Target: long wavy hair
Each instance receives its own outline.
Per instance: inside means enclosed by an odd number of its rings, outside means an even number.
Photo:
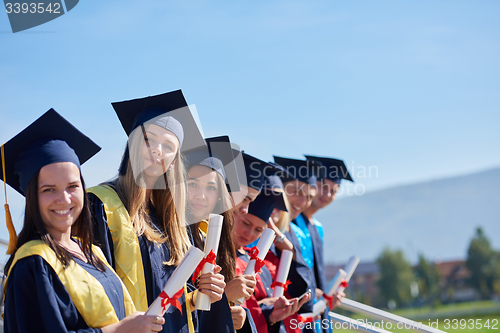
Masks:
[[[219,191],[218,196],[219,200],[214,208],[213,212],[222,212],[223,222],[217,256],[216,263],[222,268],[221,273],[224,276],[226,283],[234,278],[235,274],[235,262],[236,254],[234,245],[232,241],[232,233],[234,221],[233,208],[233,202],[225,184],[224,180],[220,174],[216,172]],[[204,243],[199,230],[200,222],[189,225],[193,236],[194,245],[204,251]]]
[[[63,247],[56,243],[48,232],[46,228],[40,213],[38,195],[38,184],[39,170],[32,178],[27,187],[25,196],[26,202],[23,227],[18,236],[16,249],[9,259],[5,267],[5,272],[8,272],[12,264],[15,254],[20,247],[31,240],[41,240],[45,243],[55,252],[58,259],[65,269],[68,267],[72,259],[72,255]],[[105,271],[105,264],[92,252],[93,234],[93,230],[88,198],[85,189],[85,184],[82,176],[80,174],[80,178],[82,185],[82,189],[84,193],[84,202],[82,211],[71,228],[72,236],[77,237],[79,241],[78,244],[88,262],[101,271]]]
[[[275,224],[281,232],[289,231],[289,226],[291,222],[290,217],[290,213],[288,212],[290,209],[290,205],[286,195],[283,195],[283,200],[284,198],[285,205],[288,211],[287,212],[279,210],[279,218],[277,222]]]
[[[175,162],[173,168],[166,167],[166,171],[156,182],[151,192],[150,198],[146,198],[146,189],[143,172],[134,174],[134,170],[141,170],[142,159],[128,158],[127,147],[122,159],[122,165],[127,162],[127,169],[124,175],[120,175],[114,181],[118,195],[127,209],[135,232],[139,236],[143,235],[150,241],[159,245],[164,243],[169,247],[171,258],[164,264],[177,265],[184,256],[190,246],[190,240],[187,232],[185,214],[186,204],[185,171],[182,155],[179,148],[176,153]],[[147,204],[149,200],[156,210],[160,232],[154,227],[147,210]],[[138,140],[131,140],[129,147],[132,151],[139,152],[144,141]],[[142,136],[142,131],[134,131],[133,135]]]

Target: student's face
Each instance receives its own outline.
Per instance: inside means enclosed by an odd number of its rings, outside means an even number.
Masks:
[[[70,162],[61,162],[47,165],[41,168],[38,177],[38,198],[40,214],[44,223],[45,227],[51,236],[56,239],[60,238],[61,234],[70,232],[73,225],[82,211],[84,203],[84,192],[80,177],[80,172],[77,166]]]
[[[249,204],[255,200],[259,193],[259,191],[253,188],[245,186],[240,184],[240,192],[231,192],[234,202],[237,202],[238,204],[234,206],[233,211],[235,216],[242,214],[247,214],[248,212]]]
[[[187,188],[189,208],[194,219],[194,222],[198,222],[205,219],[208,219],[210,213],[212,213],[219,199],[219,186],[217,178],[217,172],[205,166],[195,165],[190,168],[187,174]]]
[[[267,228],[267,223],[254,215],[246,213],[247,214],[240,214],[235,217],[235,220],[232,234],[234,246],[238,249],[244,247],[258,239],[262,235],[263,231]]]
[[[180,145],[177,137],[172,132],[153,124],[145,126],[145,131],[144,140],[141,151],[143,162],[143,168],[145,176],[154,177],[158,177],[165,173],[169,169],[173,167],[175,162],[175,158]]]
[[[290,213],[290,217],[293,221],[299,214],[308,208],[311,204],[314,197],[317,193],[317,189],[310,185],[306,183],[301,181],[295,180],[296,181],[291,181],[284,184],[285,190],[286,195],[289,202]]]
[[[339,188],[339,184],[327,179],[317,182],[318,189],[318,193],[313,199],[312,205],[317,208],[320,209],[325,207],[334,201],[336,197],[336,194]]]

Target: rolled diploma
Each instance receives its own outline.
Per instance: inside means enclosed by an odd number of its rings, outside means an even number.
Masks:
[[[256,246],[259,251],[258,255],[257,255],[259,259],[263,260],[266,256],[275,238],[275,233],[271,228],[266,228],[260,238]],[[243,274],[244,275],[255,274],[255,264],[256,260],[250,260]],[[236,300],[235,304],[241,304],[246,300],[243,298]]]
[[[356,256],[352,256],[349,261],[346,265],[345,268],[346,276],[345,278],[346,282],[349,282],[360,260],[360,258]],[[345,288],[343,287],[338,287],[337,291],[344,291]]]
[[[166,284],[163,290],[170,297],[176,294],[184,285],[198,265],[204,256],[204,252],[193,246],[191,246],[184,257],[179,264]],[[163,316],[164,313],[171,304],[167,304],[164,312],[161,304],[162,298],[158,296],[145,313],[148,315]]]
[[[338,273],[336,274],[328,286],[327,289],[326,294],[331,297],[338,288],[343,279],[346,277],[346,273],[343,269],[339,269]],[[327,307],[327,303],[325,299],[321,298],[318,302],[314,304],[313,309],[313,315],[316,316],[323,312]]]
[[[220,239],[221,234],[221,230],[223,223],[223,216],[216,214],[210,214],[209,219],[207,232],[204,250],[205,258],[212,250],[216,256],[217,255]],[[202,293],[197,293],[195,308],[199,310],[210,311],[211,305],[211,300],[210,296]],[[209,272],[213,272],[215,266],[207,262],[202,269],[201,274]]]
[[[281,256],[279,265],[275,280],[277,282],[281,283],[285,283],[287,279],[293,257],[293,252],[288,250],[283,250]],[[283,296],[284,292],[284,288],[280,286],[276,286],[273,292],[273,297],[278,297]]]

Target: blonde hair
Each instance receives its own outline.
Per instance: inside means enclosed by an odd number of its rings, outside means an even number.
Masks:
[[[173,168],[167,168],[166,172],[158,178],[151,192],[151,197],[147,198],[143,172],[135,173],[134,170],[141,170],[138,164],[142,163],[142,159],[128,158],[126,174],[119,176],[116,182],[117,193],[128,210],[134,231],[139,236],[143,235],[150,241],[158,245],[166,243],[169,248],[171,257],[165,264],[172,265],[177,265],[186,253],[191,244],[187,231],[185,215],[186,204],[185,171],[182,155],[178,149],[174,162]],[[157,217],[161,231],[157,231],[150,218],[145,204],[147,200],[151,201],[157,212]],[[131,152],[139,152],[141,140],[133,140],[129,146]],[[135,131],[142,135],[141,131]]]
[[[290,213],[288,212],[283,211],[279,210],[279,218],[277,222],[275,224],[278,229],[282,232],[288,231],[289,227],[289,225],[291,222],[290,217]],[[291,209],[290,208],[289,202],[285,194],[283,197],[287,210]]]

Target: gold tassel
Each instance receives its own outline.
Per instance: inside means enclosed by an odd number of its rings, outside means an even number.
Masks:
[[[17,234],[14,227],[8,203],[3,206],[5,207],[6,215],[6,222],[7,228],[9,232],[9,243],[8,248],[6,254],[10,255],[14,253],[17,247]]]
[[[6,186],[7,182],[6,177],[5,166],[4,143],[1,146],[1,152],[2,170],[4,185],[4,190],[5,200],[6,204],[4,205],[6,213],[6,225],[9,232],[9,241],[8,248],[6,253],[10,255],[14,253],[17,247],[17,236],[9,208],[9,206],[7,203],[7,191]]]

